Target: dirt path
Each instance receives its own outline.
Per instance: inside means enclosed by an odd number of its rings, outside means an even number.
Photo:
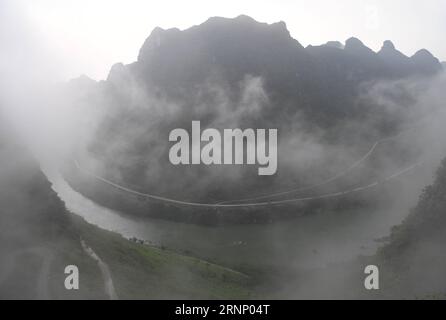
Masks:
[[[109,296],[110,300],[117,300],[118,298],[113,283],[110,270],[107,264],[103,262],[95,252],[89,247],[87,245],[84,240],[81,239],[81,244],[84,251],[86,253],[93,259],[97,262],[100,269],[103,277],[105,290],[107,295]]]

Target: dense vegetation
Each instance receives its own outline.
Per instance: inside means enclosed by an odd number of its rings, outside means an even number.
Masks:
[[[446,254],[444,248],[446,244],[446,235],[444,231],[446,224],[446,158],[437,171],[434,183],[426,188],[422,193],[416,206],[402,224],[395,227],[387,240],[387,244],[378,251],[377,258],[383,265],[386,271],[384,281],[387,281],[386,290],[394,296],[401,296],[409,298],[439,298],[444,299],[446,295],[444,271],[446,267]]]

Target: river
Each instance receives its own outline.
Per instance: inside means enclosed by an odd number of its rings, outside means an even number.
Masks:
[[[252,265],[270,267],[279,267],[283,265],[307,268],[323,267],[327,265],[352,259],[360,254],[372,254],[377,248],[376,239],[388,235],[390,227],[400,222],[408,212],[406,206],[397,209],[393,208],[388,210],[356,212],[326,212],[305,216],[282,222],[264,225],[246,225],[215,227],[200,226],[163,220],[139,218],[118,212],[99,205],[72,189],[58,172],[44,169],[44,173],[52,184],[53,189],[64,203],[69,211],[82,217],[88,222],[103,229],[116,232],[127,238],[135,237],[157,246],[161,246],[210,260],[229,266]]]

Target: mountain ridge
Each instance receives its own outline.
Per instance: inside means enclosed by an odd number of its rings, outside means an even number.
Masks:
[[[253,48],[277,51],[280,46],[284,47],[288,46],[292,47],[292,52],[304,57],[309,50],[301,45],[299,41],[293,38],[283,21],[270,24],[259,22],[244,14],[233,19],[229,18],[213,17],[200,24],[181,31],[177,28],[163,29],[158,27],[153,30],[140,49],[137,61],[146,64],[150,63],[150,59],[154,59],[158,51],[166,52],[162,47],[181,49],[176,51],[177,57],[186,47],[190,47],[185,54],[195,54],[199,51],[204,51],[214,59],[219,56],[214,47],[223,41],[228,47],[231,43],[241,48]],[[363,55],[368,54],[372,56],[380,55],[385,61],[387,56],[383,53],[392,53],[404,61],[407,57],[396,49],[392,42],[388,40],[384,42],[383,47],[380,52],[375,52],[369,48],[359,39],[353,37],[346,40],[343,51]],[[409,58],[415,72],[426,73],[439,71],[440,62],[426,49],[422,49]],[[241,50],[236,53],[244,53],[248,50]],[[255,46],[254,39],[260,43]],[[259,42],[259,36],[265,40]],[[210,58],[205,55],[200,59]],[[175,45],[175,41],[180,43]],[[319,46],[309,46],[310,48]],[[240,38],[244,39],[241,43]]]

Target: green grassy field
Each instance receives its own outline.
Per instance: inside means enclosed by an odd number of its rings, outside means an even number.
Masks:
[[[120,299],[142,299],[187,298],[196,299],[200,298],[215,299],[244,299],[253,297],[252,284],[249,277],[239,272],[192,257],[183,255],[160,248],[154,247],[128,240],[115,233],[102,230],[85,222],[82,218],[72,215],[71,219],[80,236],[97,254],[109,266],[117,294]],[[79,272],[82,278],[81,266]]]

